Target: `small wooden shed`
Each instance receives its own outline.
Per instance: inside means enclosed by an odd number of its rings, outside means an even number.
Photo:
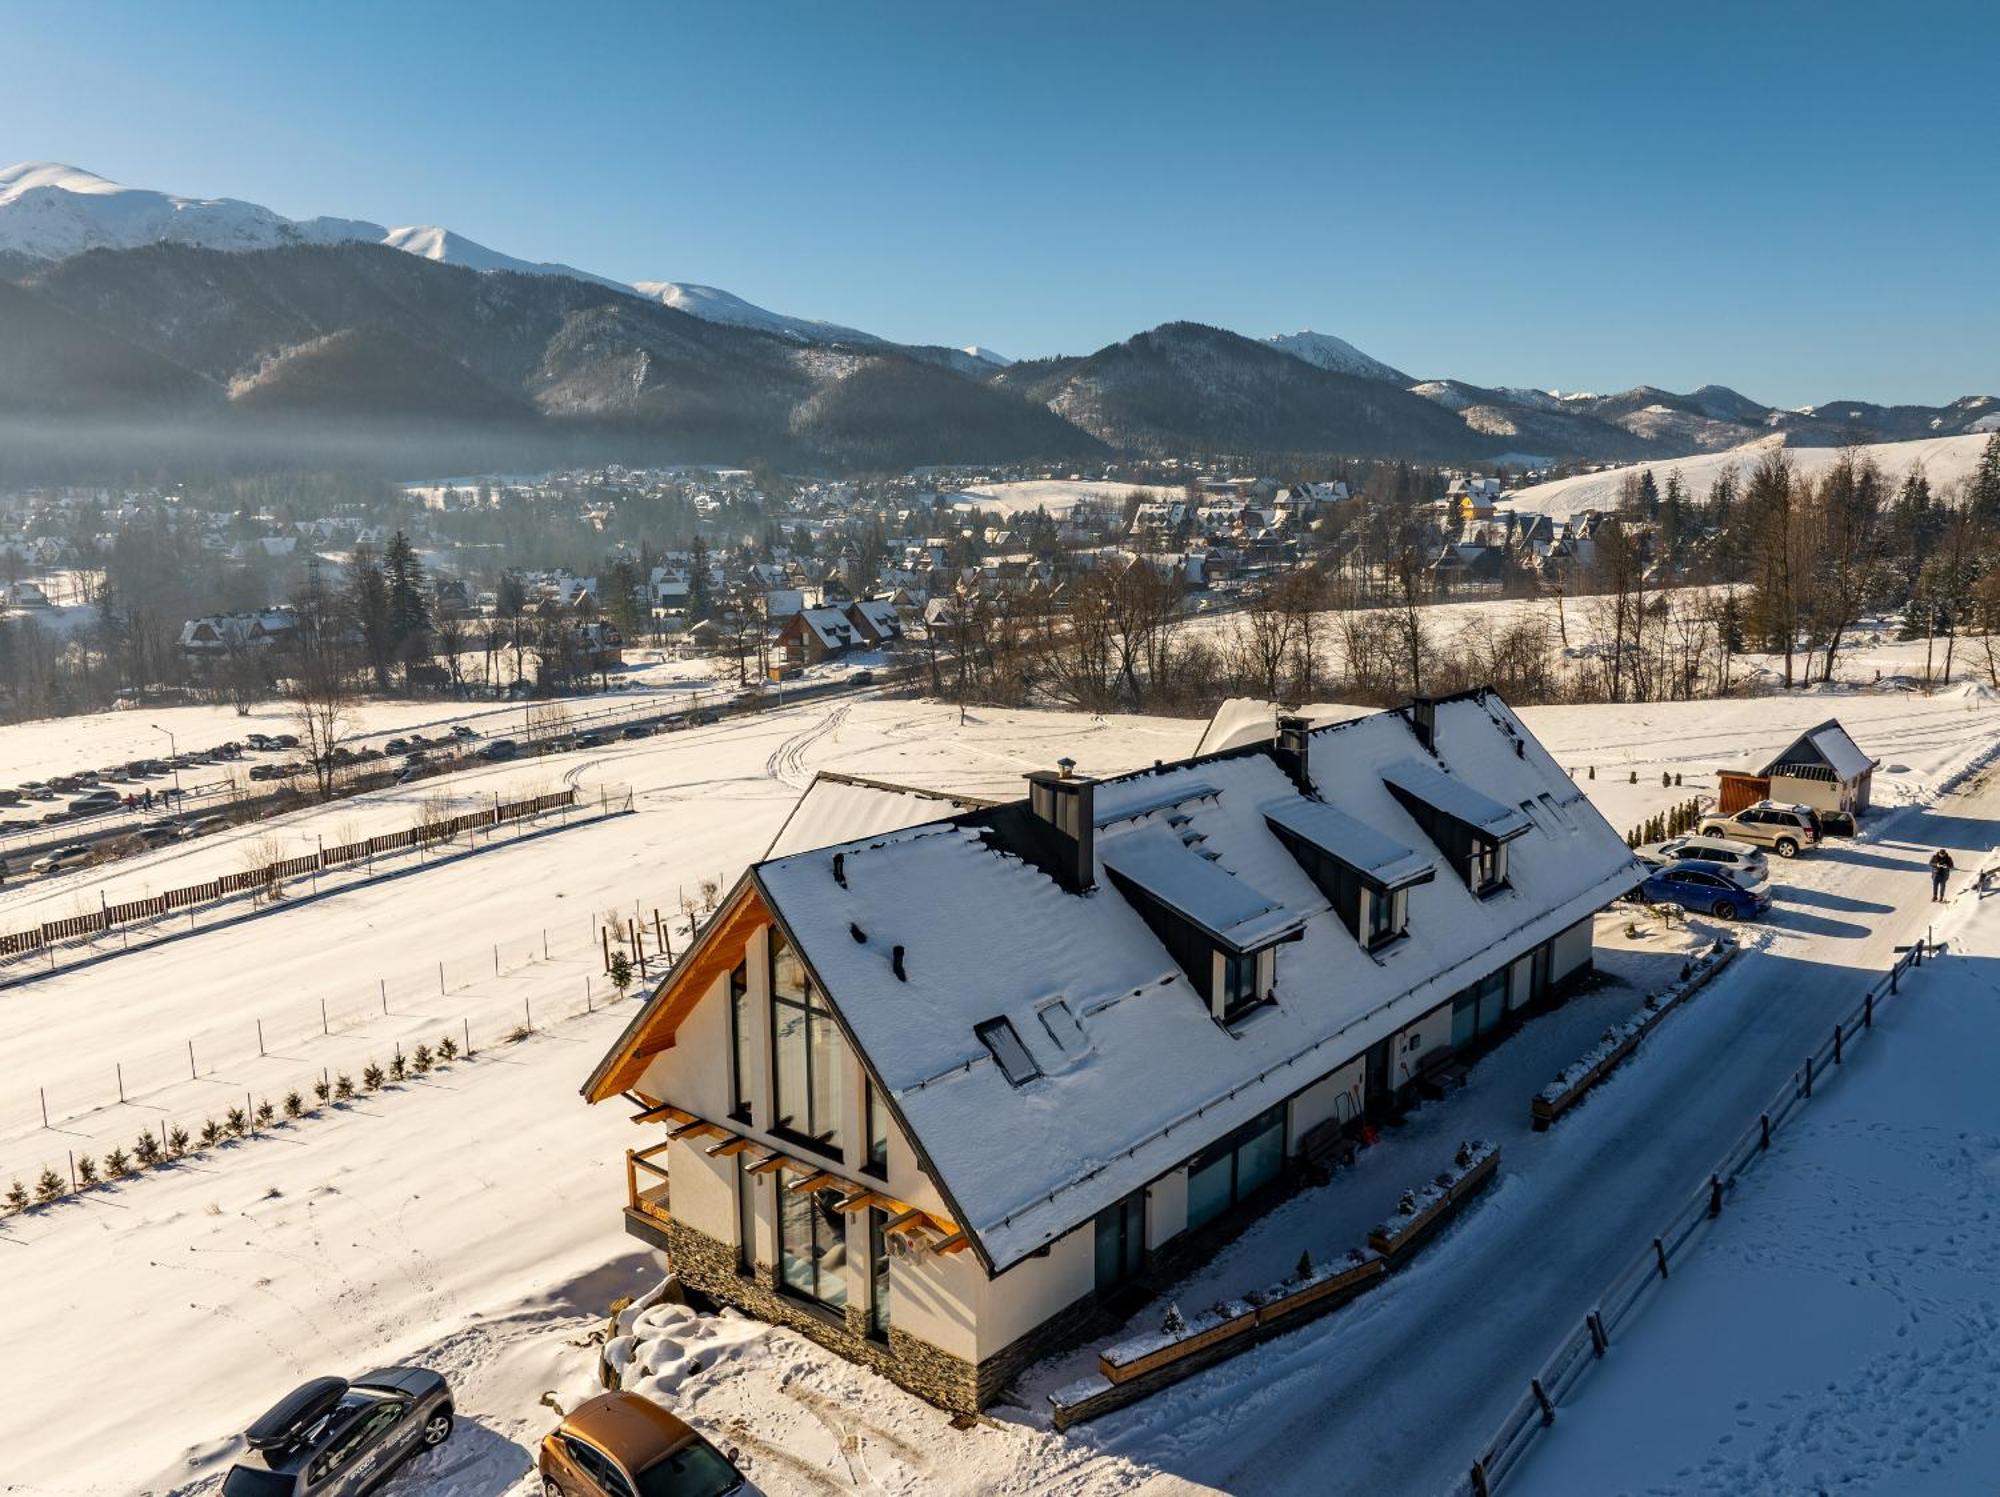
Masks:
[[[1718,808],[1725,816],[1765,798],[1789,804],[1803,804],[1824,812],[1845,812],[1858,818],[1869,808],[1873,769],[1880,763],[1862,751],[1835,718],[1806,731],[1758,773],[1724,771],[1719,775]]]

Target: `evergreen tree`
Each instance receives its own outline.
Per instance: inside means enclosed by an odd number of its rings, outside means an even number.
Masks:
[[[1659,490],[1653,474],[1650,468],[1643,471],[1640,477],[1638,489],[1640,512],[1648,519],[1658,519],[1661,501]]]
[[[711,617],[714,607],[713,592],[710,574],[709,549],[703,537],[698,532],[691,542],[687,604],[687,619],[689,624],[699,623]]]
[[[385,550],[382,567],[386,592],[385,601],[390,639],[394,656],[407,667],[428,656],[428,633],[431,621],[429,603],[425,592],[423,568],[406,533],[398,530]]]
[[[363,654],[376,679],[377,689],[388,690],[389,668],[395,656],[395,640],[391,617],[388,582],[382,566],[366,543],[357,545],[353,555],[347,590],[347,607],[363,648]]]
[[[2000,430],[1996,430],[1989,438],[1968,485],[1968,504],[1972,517],[1986,526],[2000,520]]]

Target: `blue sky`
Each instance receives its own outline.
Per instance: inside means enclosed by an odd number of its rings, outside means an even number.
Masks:
[[[0,7],[10,54],[0,105],[0,160],[62,159],[134,185],[260,201],[283,212],[443,224],[498,249],[629,278],[704,281],[786,312],[830,318],[905,341],[981,342],[1016,356],[1087,351],[1163,321],[1185,317],[1259,334],[1309,327],[1338,334],[1411,373],[1579,389],[1722,382],[1777,404],[1860,398],[1927,402],[2000,390],[2000,211],[1992,111],[2000,5],[1571,5],[783,4],[664,5],[44,3]]]

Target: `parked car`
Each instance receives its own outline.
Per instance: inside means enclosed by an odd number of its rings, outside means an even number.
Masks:
[[[207,835],[225,830],[232,824],[228,817],[221,815],[207,815],[189,821],[182,829],[181,834],[183,838],[192,838]]]
[[[265,763],[252,766],[249,772],[249,778],[254,781],[266,781],[283,779],[287,776],[284,765]]]
[[[130,835],[146,849],[153,849],[179,841],[180,834],[177,827],[171,824],[143,826]]]
[[[875,681],[873,670],[863,669],[849,674],[848,683],[854,686],[864,686],[873,685]]]
[[[1760,888],[1769,880],[1768,862],[1762,850],[1750,844],[1726,839],[1687,835],[1673,838],[1652,846],[1637,849],[1636,855],[1651,866],[1664,867],[1677,862],[1697,862],[1716,865],[1728,871],[1737,882],[1747,888]]]
[[[1709,816],[1703,819],[1700,829],[1702,837],[1732,839],[1772,848],[1782,857],[1790,858],[1817,845],[1821,838],[1816,817],[1810,806],[1784,805],[1766,799],[1726,817]]]
[[[453,1430],[453,1409],[450,1391],[443,1376],[427,1369],[404,1366],[376,1370],[352,1381],[326,1376],[299,1386],[247,1428],[243,1436],[248,1452],[229,1472],[221,1488],[223,1497],[356,1497],[382,1485],[396,1469],[417,1455],[442,1445]]]
[[[712,709],[703,709],[690,714],[689,721],[692,725],[706,725],[715,723],[719,721],[719,713]]]
[[[586,732],[575,737],[572,741],[570,746],[577,749],[599,748],[605,746],[607,741],[603,734],[595,732]]]
[[[52,825],[64,823],[76,819],[75,814],[65,808],[57,808],[41,814],[40,821],[43,825]]]
[[[34,829],[39,823],[30,818],[9,818],[0,820],[0,834],[5,834]]]
[[[115,791],[107,788],[92,791],[69,802],[68,809],[73,815],[80,816],[96,815],[119,809],[123,804],[123,798]]]
[[[450,734],[453,738],[461,740],[470,740],[479,736],[475,730],[465,724],[458,724],[451,727]]]
[[[724,1455],[688,1424],[650,1400],[629,1391],[600,1394],[581,1404],[543,1439],[537,1464],[545,1497],[717,1497],[744,1489],[745,1479],[735,1465],[736,1451]]]
[[[45,877],[87,865],[94,861],[96,856],[95,850],[88,844],[77,843],[65,846],[34,860],[29,866],[31,872]]]
[[[629,724],[622,729],[621,736],[626,740],[642,739],[652,735],[654,730],[646,724]]]
[[[411,739],[404,737],[398,737],[388,740],[383,746],[385,754],[392,755],[406,754],[411,749]]]
[[[51,800],[55,798],[55,792],[44,782],[24,782],[19,788],[24,798],[40,800]]]
[[[51,790],[62,794],[72,794],[83,788],[81,779],[74,775],[62,775],[52,777],[48,783]]]
[[[279,734],[272,737],[272,744],[279,749],[293,749],[299,747],[299,740],[296,735],[288,734]]]
[[[517,756],[519,749],[518,741],[508,738],[491,739],[477,751],[478,757],[491,761],[509,760]]]
[[[1711,864],[1675,863],[1650,875],[1641,886],[1641,897],[1651,903],[1670,903],[1723,920],[1761,918],[1771,907],[1771,897],[1760,890],[1746,889],[1720,868]]]
[[[14,789],[0,788],[0,806],[16,806],[22,803],[23,797],[22,792]]]
[[[260,733],[246,733],[244,743],[251,749],[261,751],[269,751],[277,746],[270,736]]]

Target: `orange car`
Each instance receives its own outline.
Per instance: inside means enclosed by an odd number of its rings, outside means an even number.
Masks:
[[[609,1392],[591,1399],[574,1409],[542,1442],[538,1463],[544,1497],[719,1497],[742,1490],[746,1480],[734,1465],[735,1450],[725,1456],[685,1422],[650,1400],[629,1392]]]

